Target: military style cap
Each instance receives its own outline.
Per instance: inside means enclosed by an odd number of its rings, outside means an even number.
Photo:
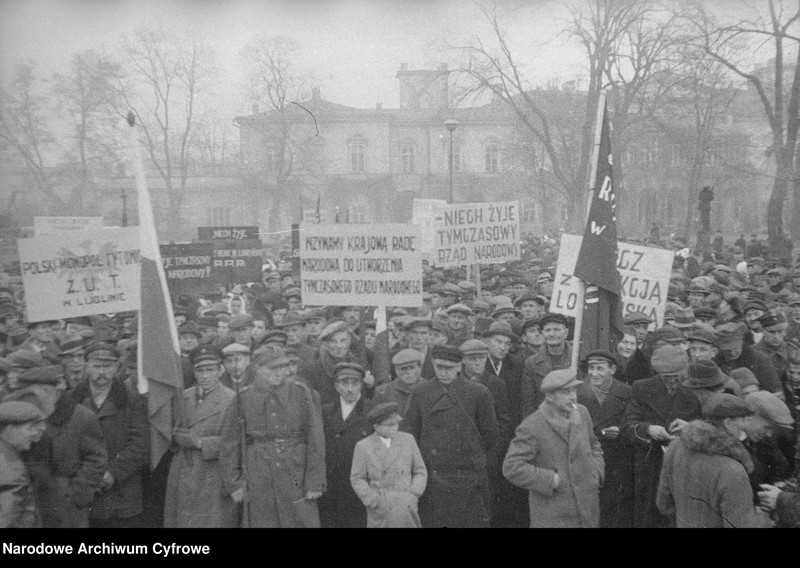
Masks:
[[[179,335],[186,334],[193,334],[198,338],[202,336],[202,330],[198,324],[193,321],[188,321],[178,326],[178,331]]]
[[[477,354],[481,354],[488,353],[488,346],[482,341],[478,339],[471,339],[466,341],[459,346],[459,349],[463,355]]]
[[[248,327],[253,325],[253,317],[248,314],[238,314],[231,317],[229,321],[229,329],[233,331],[236,330],[242,330]]]
[[[31,384],[58,385],[61,381],[63,371],[60,365],[48,365],[48,366],[32,368],[25,371],[19,377],[19,383]]]
[[[714,362],[703,360],[689,362],[688,371],[688,386],[695,389],[711,389],[724,385],[725,381],[719,368]]]
[[[585,372],[588,367],[588,365],[592,360],[599,361],[605,361],[612,365],[617,365],[617,359],[610,351],[599,349],[590,352],[586,355],[581,363],[581,369]]]
[[[369,411],[366,417],[370,424],[379,424],[395,414],[400,415],[400,407],[398,403],[394,402],[386,402],[377,405]]]
[[[770,421],[783,428],[792,429],[795,422],[790,410],[787,405],[772,393],[767,391],[756,391],[746,395],[744,399],[750,409],[756,414]]]
[[[484,337],[489,338],[495,335],[501,335],[507,337],[512,340],[518,340],[518,336],[513,331],[513,329],[509,323],[505,321],[494,321],[484,333]]]
[[[69,335],[61,345],[59,351],[59,355],[66,355],[75,353],[86,347],[89,342],[87,339],[78,334],[72,334],[74,335]]]
[[[549,372],[543,379],[540,389],[542,393],[550,393],[561,389],[577,387],[582,383],[577,378],[575,371],[568,369],[562,369]]]
[[[328,340],[334,333],[342,331],[349,331],[349,326],[345,321],[341,320],[337,320],[330,323],[323,329],[319,336],[320,340]]]
[[[462,361],[462,353],[458,348],[447,345],[435,345],[431,348],[430,353],[431,359],[446,363],[452,363],[454,366]]]
[[[406,323],[404,327],[407,332],[414,328],[419,327],[427,327],[430,329],[432,328],[433,324],[432,320],[425,318],[412,318]]]
[[[213,363],[220,364],[222,359],[222,354],[218,349],[209,346],[201,345],[194,349],[189,354],[189,360],[193,367],[198,367],[204,364]]]
[[[365,368],[356,363],[346,362],[341,362],[335,365],[334,371],[336,380],[344,380],[351,379],[362,380],[365,375]]]
[[[554,313],[547,313],[542,317],[541,322],[542,327],[549,323],[558,323],[563,325],[566,327],[568,326],[568,322],[566,317],[562,314]]]
[[[283,317],[279,326],[281,328],[285,328],[295,326],[301,326],[305,323],[302,317],[294,311],[290,311]]]
[[[462,303],[456,303],[446,309],[445,313],[449,314],[454,313],[461,313],[468,316],[473,314],[473,310],[466,305]]]
[[[624,318],[624,325],[632,325],[644,323],[651,324],[653,321],[649,316],[643,312],[633,312],[628,314]]]
[[[515,308],[513,304],[508,303],[506,304],[500,304],[496,305],[495,310],[492,312],[491,317],[494,318],[506,313],[514,313],[517,317],[521,317],[521,312]]]
[[[45,366],[46,363],[43,357],[34,351],[20,349],[9,354],[6,358],[12,367],[24,368],[28,369],[29,368],[40,367]]]
[[[759,322],[765,330],[775,332],[787,329],[788,325],[785,318],[782,314],[778,313],[773,314],[768,312],[758,319]]]
[[[115,346],[109,343],[100,341],[96,341],[91,343],[87,346],[85,356],[86,360],[92,359],[110,361],[117,361],[121,358],[119,352]]]
[[[711,418],[731,418],[749,416],[754,414],[745,401],[736,396],[724,393],[714,393],[706,402],[702,407],[702,413],[704,417]]]
[[[289,362],[289,359],[286,355],[283,349],[271,346],[262,346],[253,353],[252,361],[255,366],[260,367],[264,366],[269,367],[275,367]]]
[[[422,364],[424,360],[423,354],[416,350],[407,348],[400,351],[393,356],[391,360],[392,364],[396,366],[400,366],[415,362]]]
[[[19,424],[29,422],[37,422],[45,419],[44,415],[35,405],[28,402],[20,401],[13,401],[0,402],[0,425],[15,424]]]

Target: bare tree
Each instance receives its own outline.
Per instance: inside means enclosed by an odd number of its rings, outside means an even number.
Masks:
[[[768,0],[766,6],[761,2],[752,2],[750,16],[729,24],[719,24],[700,4],[692,21],[697,32],[696,44],[732,72],[746,81],[755,89],[770,127],[772,138],[771,152],[775,163],[775,177],[769,202],[767,220],[770,250],[774,256],[786,256],[786,240],[783,217],[784,206],[795,169],[796,148],[800,126],[800,3],[780,0]],[[763,73],[750,69],[754,48],[769,45],[774,51]],[[790,227],[793,239],[800,240],[800,184],[794,184],[795,196]],[[793,63],[785,60],[792,50],[796,50]]]
[[[197,122],[197,111],[204,88],[213,79],[215,68],[213,51],[198,40],[187,40],[167,28],[140,29],[121,49],[123,67],[127,72],[115,83],[122,105],[117,111],[123,116],[132,109],[141,127],[142,142],[153,166],[165,183],[168,197],[168,229],[174,235],[181,235],[183,228],[183,219],[180,213],[183,204],[192,155],[190,142]]]

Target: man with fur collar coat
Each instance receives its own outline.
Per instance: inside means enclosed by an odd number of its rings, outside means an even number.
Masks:
[[[665,515],[673,517],[677,528],[755,528],[767,525],[765,517],[756,512],[748,475],[753,469],[753,462],[742,442],[747,436],[744,429],[746,417],[753,413],[743,399],[727,394],[715,394],[703,407],[704,420],[694,420],[685,426],[678,437],[669,445],[664,456],[656,502],[658,509]]]

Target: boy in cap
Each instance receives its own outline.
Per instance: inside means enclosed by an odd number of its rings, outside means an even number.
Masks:
[[[425,491],[428,475],[421,453],[413,436],[398,429],[402,419],[397,402],[377,403],[366,417],[371,424],[375,432],[358,442],[354,448],[350,479],[351,486],[367,510],[367,528],[420,528],[421,524],[418,512],[418,501]]]
[[[714,394],[702,408],[703,419],[690,421],[665,451],[656,500],[658,510],[680,528],[754,528],[765,526],[765,518],[756,512],[748,474],[753,468],[752,458],[742,443],[746,439],[745,424],[752,413],[745,402],[736,396],[725,394]]]
[[[167,482],[164,510],[164,528],[220,528],[234,526],[235,506],[229,495],[225,495],[222,489],[222,474],[219,461],[222,424],[224,414],[235,395],[233,391],[219,383],[223,371],[221,353],[213,347],[203,346],[192,352],[190,360],[196,380],[196,385],[185,390],[183,394],[184,422],[173,430],[174,454],[170,467]]]
[[[592,420],[587,409],[577,403],[577,387],[582,383],[577,378],[574,370],[564,369],[548,372],[540,387],[546,398],[536,411],[524,419],[510,445],[503,464],[503,474],[512,483],[529,491],[530,527],[598,527],[600,518],[599,495],[605,468],[601,446],[594,433]]]
[[[655,502],[663,454],[662,450],[687,423],[701,415],[701,405],[692,390],[682,385],[685,380],[689,361],[686,351],[677,346],[668,345],[655,350],[650,362],[657,375],[651,378],[636,380],[632,386],[631,397],[622,421],[621,435],[634,449],[634,523],[635,527],[667,527],[670,521],[656,507]]]
[[[484,385],[469,381],[460,374],[462,355],[458,349],[450,346],[435,346],[430,350],[437,379],[422,383],[412,392],[407,413],[402,425],[403,430],[412,434],[418,442],[426,465],[433,473],[428,481],[428,487],[420,504],[420,515],[423,527],[488,527],[490,498],[487,473],[488,457],[496,451],[499,435],[491,393]]]
[[[28,402],[18,401],[7,401],[0,404],[0,471],[0,528],[36,528],[40,526],[39,516],[35,504],[31,482],[25,465],[19,454],[29,450],[32,444],[40,439],[45,429],[44,416],[36,406]]]
[[[617,361],[613,354],[605,350],[595,350],[588,353],[582,362],[580,369],[587,378],[577,389],[577,402],[587,408],[593,422],[595,434],[602,448],[605,465],[605,481],[600,491],[600,527],[613,527],[626,528],[633,527],[633,468],[631,448],[619,435],[623,417],[630,398],[631,387],[614,378],[617,368]]]
[[[320,527],[317,501],[325,489],[325,439],[321,415],[308,386],[292,377],[289,360],[281,349],[265,348],[252,358],[256,376],[253,385],[240,393],[226,411],[221,438],[220,462],[223,472],[223,489],[234,501],[243,504],[242,527]]]
[[[367,524],[366,512],[350,483],[350,474],[354,449],[357,442],[371,433],[371,426],[365,417],[373,405],[372,401],[362,396],[362,389],[365,369],[357,363],[341,362],[335,366],[335,386],[338,396],[336,400],[324,404],[322,408],[326,447],[326,475],[327,491],[319,502],[321,527],[346,528],[364,528]]]

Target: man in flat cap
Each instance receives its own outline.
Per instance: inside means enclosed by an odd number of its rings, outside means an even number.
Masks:
[[[742,443],[746,439],[745,424],[752,412],[742,399],[729,394],[716,394],[703,405],[702,418],[689,422],[665,451],[657,494],[657,508],[679,528],[755,528],[765,526],[765,518],[754,508],[754,498],[748,477],[753,468],[752,458]]]
[[[173,455],[167,481],[164,511],[164,528],[221,528],[234,526],[236,507],[229,495],[224,493],[222,485],[222,473],[219,460],[223,418],[228,406],[234,400],[235,392],[219,383],[223,373],[222,354],[213,346],[202,346],[191,353],[191,362],[197,383],[183,392],[184,421],[173,431]]]
[[[89,341],[78,335],[68,335],[60,346],[59,357],[63,371],[65,380],[69,388],[73,388],[83,380],[86,366],[85,353],[85,349]]]
[[[402,349],[393,356],[391,361],[397,378],[381,385],[376,388],[372,400],[375,405],[389,402],[397,403],[400,415],[405,416],[412,391],[422,380],[422,366],[424,358],[423,354],[413,349]]]
[[[426,489],[428,473],[420,451],[412,434],[398,431],[402,418],[396,402],[386,402],[375,405],[366,417],[375,432],[357,443],[354,450],[350,478],[351,486],[367,510],[367,528],[420,528],[421,524],[418,512],[418,501]]]
[[[408,348],[413,349],[423,354],[422,376],[427,379],[432,378],[435,373],[431,357],[429,352],[431,348],[430,343],[431,332],[433,325],[432,320],[421,318],[410,318],[405,325],[405,336]],[[450,337],[449,326],[447,326],[448,337]]]
[[[236,503],[243,503],[242,526],[259,528],[288,527],[320,527],[317,501],[325,489],[325,439],[321,415],[309,387],[291,376],[289,360],[281,349],[265,348],[252,358],[256,376],[253,386],[241,392],[229,406],[223,421],[220,456],[224,490]]]
[[[524,418],[536,410],[544,399],[544,394],[540,390],[540,386],[543,379],[550,371],[568,368],[571,364],[572,343],[567,341],[568,331],[568,323],[564,315],[552,313],[548,313],[541,320],[542,330],[545,342],[543,348],[537,353],[525,360],[521,383],[520,406],[521,418]]]
[[[510,445],[503,464],[503,473],[510,482],[529,491],[530,527],[598,527],[600,518],[599,492],[604,476],[603,451],[594,433],[592,420],[587,409],[577,403],[577,387],[581,384],[574,370],[563,369],[549,372],[543,379],[541,386],[545,399],[537,410],[522,421]]]
[[[655,350],[650,362],[657,376],[636,381],[632,385],[631,396],[621,424],[621,435],[634,449],[634,490],[635,494],[634,527],[669,527],[669,520],[654,506],[663,455],[662,449],[678,434],[688,421],[699,418],[701,414],[701,405],[692,390],[682,384],[685,380],[689,361],[685,350],[676,345],[666,345]]]
[[[251,361],[251,353],[248,347],[236,342],[227,345],[221,350],[224,372],[220,379],[221,384],[227,388],[237,393],[249,386],[253,382],[254,373],[250,367]]]
[[[46,359],[54,363],[58,363],[58,353],[59,349],[55,337],[53,326],[59,322],[55,321],[41,321],[39,322],[32,322],[27,324],[28,334],[28,338],[20,345],[20,349],[36,352]]]
[[[319,501],[320,520],[322,527],[342,528],[364,528],[368,525],[366,511],[350,483],[350,474],[355,446],[357,442],[370,434],[372,429],[366,416],[373,406],[372,401],[362,396],[363,380],[366,370],[358,363],[340,362],[335,367],[335,386],[338,396],[336,400],[322,405],[323,421],[325,433],[326,455],[325,459],[327,491]]]
[[[581,371],[585,373],[587,379],[577,388],[577,402],[586,407],[593,421],[594,432],[602,447],[605,464],[605,481],[600,492],[600,527],[610,527],[627,528],[633,527],[633,458],[630,445],[619,435],[622,420],[631,395],[631,387],[614,378],[617,367],[617,360],[613,354],[605,350],[596,350],[588,353],[581,363]]]
[[[142,470],[148,466],[150,441],[145,399],[117,376],[119,365],[119,353],[113,345],[97,341],[86,347],[87,379],[69,393],[75,401],[91,410],[99,420],[105,442],[108,459],[107,469],[102,475],[99,492],[92,502],[90,509],[90,526],[97,528],[124,528],[141,526],[143,505]]]
[[[429,473],[428,486],[420,504],[420,515],[423,527],[488,527],[490,498],[487,473],[487,457],[496,451],[499,435],[491,392],[484,385],[469,381],[460,374],[462,355],[458,349],[450,346],[435,346],[431,351],[436,378],[421,384],[412,392],[407,413],[401,427],[405,431],[413,434],[419,445]]]
[[[45,430],[44,415],[34,404],[22,401],[0,402],[0,478],[0,528],[36,528],[41,526],[35,503],[31,482],[25,465],[20,456],[22,452],[29,450],[32,444],[40,439]]]
[[[777,313],[770,313],[768,312],[758,319],[763,331],[763,338],[753,349],[766,355],[770,358],[776,373],[780,377],[785,371],[788,366],[789,352],[789,348],[786,342],[786,336],[788,324],[784,315]]]
[[[469,339],[473,337],[472,332],[468,324],[470,318],[473,314],[472,310],[466,305],[462,303],[457,303],[448,307],[445,311],[447,318],[447,322],[450,333],[450,344],[457,347]]]
[[[725,374],[729,375],[733,369],[744,367],[750,369],[759,381],[760,389],[771,392],[782,398],[781,385],[773,364],[769,356],[756,350],[751,345],[745,345],[744,335],[747,327],[740,323],[727,323],[716,328],[719,353],[713,360]]]
[[[548,302],[544,296],[538,295],[531,292],[527,292],[517,298],[514,304],[520,311],[525,321],[539,319],[545,315]]]

